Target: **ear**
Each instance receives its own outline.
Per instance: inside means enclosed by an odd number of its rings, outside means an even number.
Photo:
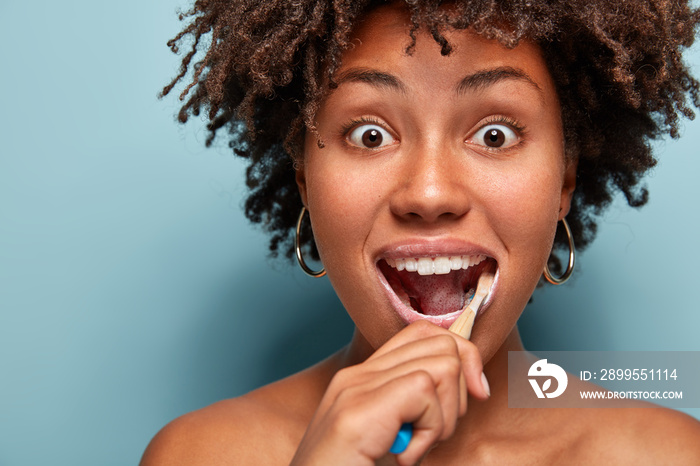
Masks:
[[[576,178],[578,162],[578,158],[573,159],[568,159],[566,165],[563,181],[558,219],[560,220],[568,214],[571,206],[571,202],[576,185]]]
[[[294,165],[295,171],[295,178],[297,186],[298,187],[302,202],[304,206],[307,206],[307,189],[305,175],[304,164],[297,164],[295,161]]]

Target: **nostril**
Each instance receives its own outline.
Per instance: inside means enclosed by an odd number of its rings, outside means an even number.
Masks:
[[[407,220],[429,222],[449,220],[460,218],[469,211],[471,205],[470,194],[463,186],[446,182],[438,190],[433,186],[422,186],[416,182],[412,182],[393,194],[391,201],[391,209],[395,215]]]
[[[448,219],[454,217],[459,217],[462,215],[454,212],[444,212],[440,214],[438,218],[443,218]]]
[[[403,215],[406,219],[415,221],[420,220],[432,222],[437,221],[449,220],[456,219],[464,215],[453,212],[440,212],[436,214],[432,214],[425,211],[422,212],[409,212]]]

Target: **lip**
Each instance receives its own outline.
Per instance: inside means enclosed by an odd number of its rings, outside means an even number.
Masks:
[[[431,316],[419,313],[404,304],[395,293],[378,267],[379,261],[386,258],[392,259],[466,255],[478,255],[482,254],[498,262],[495,256],[489,249],[473,243],[455,239],[435,239],[417,238],[387,245],[380,249],[374,258],[376,273],[395,312],[407,325],[418,320],[425,320],[447,329],[461,315],[462,309],[439,316]],[[476,317],[477,320],[489,306],[497,290],[499,271],[497,266],[494,282],[491,287],[491,291]]]
[[[494,259],[496,259],[494,254],[489,249],[473,243],[455,239],[432,239],[420,238],[390,244],[380,249],[375,258],[375,264],[381,259],[389,258],[394,259],[413,257],[424,257],[458,255],[475,255],[482,254]]]

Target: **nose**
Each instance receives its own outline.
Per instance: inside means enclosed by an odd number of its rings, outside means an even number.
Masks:
[[[397,172],[399,182],[391,200],[391,208],[394,215],[406,220],[419,220],[429,224],[462,217],[469,211],[471,203],[471,189],[467,181],[468,177],[464,154],[459,153],[447,144],[426,144],[416,147],[401,158],[400,166]]]

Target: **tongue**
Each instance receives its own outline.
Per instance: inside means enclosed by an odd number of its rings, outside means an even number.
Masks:
[[[458,270],[442,275],[432,275],[422,276],[416,273],[401,271],[395,271],[400,279],[400,285],[408,296],[412,307],[417,311],[427,315],[435,316],[442,315],[456,311],[462,308],[464,304],[465,289],[468,281],[468,270]]]

